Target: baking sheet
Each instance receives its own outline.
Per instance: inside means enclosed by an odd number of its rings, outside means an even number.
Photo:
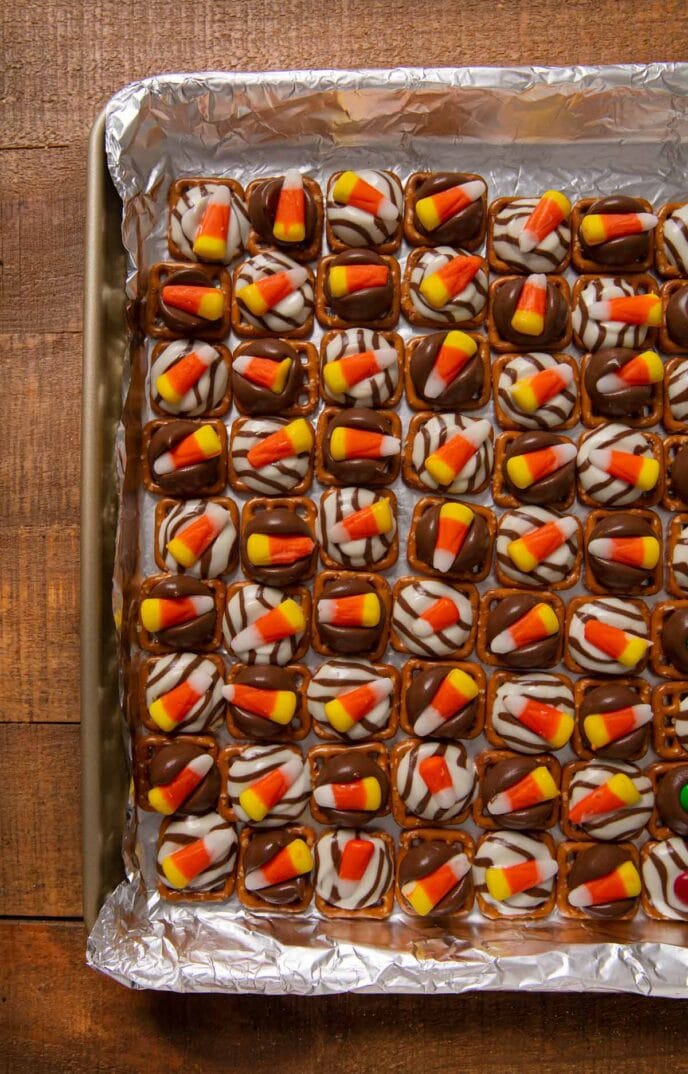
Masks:
[[[134,309],[138,300],[136,271],[166,257],[166,195],[170,179],[193,174],[234,176],[241,181],[305,164],[318,181],[340,167],[389,167],[405,179],[410,172],[427,167],[474,171],[486,176],[489,200],[504,194],[529,194],[555,185],[575,196],[618,191],[646,197],[656,205],[685,193],[688,71],[680,64],[611,68],[417,70],[168,76],[131,85],[114,97],[107,109],[106,144],[112,178],[125,205],[122,236],[129,255],[127,289]],[[311,993],[341,991],[462,991],[470,988],[611,989],[677,996],[685,988],[688,954],[680,946],[686,927],[641,920],[615,926],[552,921],[521,926],[487,922],[476,914],[447,934],[442,928],[395,915],[389,922],[324,922],[313,913],[297,921],[274,915],[250,915],[233,900],[227,907],[165,904],[154,891],[154,836],[158,820],[147,813],[137,819],[131,807],[124,845],[128,878],[106,902],[88,942],[90,964],[134,986],[172,989]],[[152,555],[152,497],[139,491],[138,462],[141,423],[152,417],[146,399],[147,344],[134,334],[123,378],[123,421],[117,433],[120,468],[120,537],[115,576],[115,614],[124,624],[140,578],[155,571]],[[406,532],[416,495],[398,481],[399,531]],[[402,551],[401,563],[387,578],[408,573]],[[404,405],[400,410],[405,427],[410,416]],[[402,323],[401,335],[418,334]],[[147,895],[140,875],[150,881]],[[388,651],[387,662],[401,662]]]

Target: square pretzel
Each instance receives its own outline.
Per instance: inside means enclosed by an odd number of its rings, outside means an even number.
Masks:
[[[494,605],[511,596],[523,597],[524,593],[523,589],[507,588],[496,588],[487,591],[480,596],[479,624],[476,648],[477,655],[484,664],[494,667],[505,667],[499,657],[492,653],[487,643],[487,627],[489,615]],[[560,625],[557,650],[554,658],[546,663],[542,663],[541,667],[549,669],[555,666],[561,661],[564,644],[564,629],[565,607],[564,603],[556,593],[548,590],[538,590],[534,595],[539,603],[548,604],[554,610]],[[510,668],[523,673],[533,669],[523,668]]]
[[[651,666],[654,673],[664,679],[679,680],[688,678],[688,673],[681,671],[671,663],[668,656],[665,652],[663,642],[663,630],[666,619],[676,610],[688,608],[688,599],[660,601],[653,608],[651,618],[651,635],[652,639],[651,654]]]
[[[371,663],[370,668],[374,673],[376,677],[390,679],[393,684],[392,692],[389,696],[390,705],[388,722],[382,729],[366,737],[362,742],[386,741],[395,737],[399,726],[400,690],[401,675],[398,669],[391,664]],[[342,743],[350,740],[336,732],[329,724],[312,719],[312,729],[315,735],[324,741]],[[355,742],[360,743],[360,738]]]
[[[271,834],[265,831],[261,832],[245,826],[239,835],[239,857],[236,882],[236,891],[239,902],[252,912],[263,913],[279,913],[296,914],[305,912],[310,904],[313,896],[314,887],[313,872],[303,875],[305,891],[303,897],[295,902],[275,904],[261,898],[260,891],[249,891],[246,886],[245,856],[251,842],[257,836]],[[316,838],[315,831],[310,827],[299,824],[289,824],[277,832],[286,832],[295,839],[302,839],[313,854]]]
[[[637,498],[629,503],[617,504],[617,509],[625,511],[634,511],[638,508],[657,506],[665,494],[665,475],[663,445],[662,439],[658,434],[642,429],[642,435],[650,448],[652,457],[659,463],[659,477],[654,487],[646,493],[640,493]],[[577,493],[579,502],[589,507],[598,508],[604,506],[587,492],[583,485],[579,469],[577,481]],[[590,429],[582,435],[579,441],[579,450],[596,433],[597,429]]]
[[[390,628],[392,599],[389,585],[385,579],[371,572],[350,572],[338,570],[320,572],[315,578],[312,605],[312,630],[311,645],[314,651],[322,655],[337,657],[356,655],[364,655],[372,661],[379,661],[386,650]],[[347,579],[367,582],[376,594],[384,611],[385,621],[378,640],[374,647],[359,654],[343,654],[331,648],[322,636],[318,620],[318,606],[327,585],[332,582]]]
[[[580,380],[581,388],[581,407],[583,424],[588,428],[595,428],[609,423],[616,420],[621,421],[630,428],[645,429],[656,425],[661,421],[663,410],[663,383],[659,382],[651,385],[651,402],[645,406],[643,413],[636,416],[629,414],[625,414],[617,418],[606,417],[595,412],[594,405],[586,385],[586,374],[591,358],[595,356],[590,353],[585,353],[581,360]]]
[[[576,585],[580,578],[583,555],[583,527],[579,518],[572,515],[576,525],[575,539],[576,545],[573,563],[565,576],[558,581],[547,583],[547,588],[552,591],[557,591],[569,589]],[[495,554],[495,575],[500,585],[507,588],[515,588],[525,590],[537,590],[538,586],[525,583],[509,576],[502,566],[499,554]],[[508,520],[510,514],[506,513],[499,517],[497,528],[496,541],[499,541],[503,524]],[[529,505],[519,504],[512,511],[528,510]]]
[[[606,679],[587,677],[576,680],[574,688],[575,698],[576,717],[572,739],[572,745],[575,752],[580,759],[586,761],[604,759],[598,751],[594,751],[586,746],[583,737],[583,721],[581,715],[581,709],[587,694],[598,688],[611,686],[610,681]],[[643,678],[629,678],[618,684],[636,691],[640,704],[651,704],[652,685]],[[629,754],[624,760],[634,762],[639,760],[646,754],[649,744],[651,726],[647,724],[645,730],[644,743],[633,754]]]
[[[185,746],[195,746],[210,754],[216,762],[218,755],[218,746],[214,737],[207,735],[195,735],[189,734],[180,739],[175,740],[162,734],[152,734],[135,740],[133,763],[133,776],[137,807],[146,812],[156,812],[149,803],[148,794],[151,788],[149,766],[152,761],[162,749],[169,748],[175,741]]]
[[[306,263],[317,258],[321,253],[324,214],[322,193],[319,184],[309,176],[302,174],[303,190],[310,195],[315,211],[315,224],[312,237],[309,243],[278,243],[264,240],[254,228],[250,229],[247,242],[247,250],[251,257],[277,247],[298,263]],[[248,208],[252,194],[256,189],[282,176],[267,176],[251,181],[246,188],[246,204]]]
[[[580,225],[583,217],[587,211],[599,198],[590,197],[580,199],[573,205],[571,213],[572,255],[573,266],[578,273],[599,273],[625,275],[636,273],[646,272],[653,267],[655,244],[654,230],[648,233],[648,251],[645,257],[640,261],[632,262],[611,266],[595,260],[586,256],[583,250],[580,235]],[[644,198],[635,198],[641,207],[641,211],[649,213],[654,212],[651,203]]]
[[[685,916],[680,919],[673,917],[669,917],[661,913],[654,905],[649,895],[647,885],[643,882],[640,899],[642,909],[646,916],[653,920],[664,922],[670,922],[675,926],[680,927],[680,921],[685,922]],[[643,844],[640,849],[641,875],[643,874],[645,864],[654,850],[662,845],[662,841],[655,841],[651,840]]]
[[[487,296],[481,309],[473,316],[459,322],[444,322],[440,320],[432,320],[418,311],[413,302],[411,295],[411,275],[425,253],[432,252],[433,248],[426,245],[410,250],[407,257],[404,274],[401,284],[401,310],[407,321],[413,326],[439,329],[444,328],[466,330],[479,328],[485,321],[487,313]],[[487,262],[483,256],[481,267],[487,278],[490,275]]]
[[[688,354],[688,346],[684,346],[675,342],[669,334],[667,324],[667,309],[669,301],[674,293],[688,287],[688,279],[683,278],[666,281],[661,287],[662,309],[662,317],[659,332],[659,346],[665,352],[672,355],[683,355]]]
[[[234,394],[234,405],[240,415],[255,417],[271,417],[277,415],[285,417],[309,416],[319,405],[318,351],[314,343],[292,339],[282,341],[286,343],[296,352],[298,362],[302,371],[302,383],[300,391],[295,402],[288,406],[283,403],[270,412],[252,413],[243,405],[235,390]],[[251,355],[255,342],[246,341],[239,344],[234,351],[234,359],[246,355]],[[236,376],[232,371],[232,377]],[[278,400],[279,396],[273,397]]]
[[[317,569],[318,549],[316,530],[317,509],[312,499],[305,497],[254,497],[243,504],[241,526],[241,567],[247,579],[268,585],[281,585],[270,566],[262,567],[251,563],[248,558],[246,530],[249,525],[262,515],[266,516],[275,511],[292,511],[307,524],[314,543],[312,553],[304,563],[298,581],[303,582],[313,577]]]
[[[223,340],[228,336],[230,329],[230,310],[232,299],[232,289],[229,274],[224,266],[204,263],[176,263],[169,260],[152,265],[148,272],[145,299],[142,308],[142,329],[145,334],[154,338],[169,341],[181,338],[195,338],[210,342]],[[206,278],[208,287],[214,287],[221,291],[224,297],[223,315],[217,322],[208,322],[207,326],[198,326],[187,332],[174,331],[166,326],[160,314],[160,302],[162,290],[171,274],[184,269],[190,269]]]
[[[353,248],[337,237],[329,221],[327,210],[331,192],[338,179],[342,174],[341,170],[333,173],[329,178],[327,188],[325,219],[325,234],[328,248],[334,253],[343,252]],[[400,247],[402,236],[402,214],[400,213],[398,222],[392,235],[389,239],[380,244],[362,247],[380,254],[392,254]],[[398,190],[398,194],[402,196],[402,186],[401,182],[396,174],[386,169],[378,169]]]
[[[398,790],[398,771],[402,758],[413,749],[427,743],[428,739],[403,739],[395,744],[390,751],[391,779],[391,807],[394,820],[399,827],[408,830],[416,830],[432,826],[442,829],[456,827],[465,822],[469,818],[471,811],[470,803],[455,816],[444,821],[429,821],[414,814],[408,809]],[[457,748],[466,753],[460,743],[456,743]]]
[[[303,323],[289,330],[272,331],[254,324],[246,318],[237,297],[237,292],[240,276],[245,263],[241,261],[234,270],[232,280],[231,326],[236,335],[243,339],[253,340],[278,337],[290,340],[297,339],[304,339],[312,334],[314,323],[314,314],[312,308]],[[312,270],[308,265],[304,265],[307,275],[307,281],[311,286],[315,296],[315,282]]]
[[[506,284],[515,279],[521,280],[525,278],[520,274],[515,274],[512,269],[512,275],[499,277],[489,285],[488,336],[490,347],[499,353],[516,354],[524,352],[524,345],[520,343],[514,343],[501,336],[498,330],[494,316],[494,308],[495,298],[499,290]],[[567,319],[562,335],[557,339],[546,343],[537,341],[537,337],[533,337],[533,351],[551,353],[560,352],[570,345],[572,337],[571,302],[571,292],[567,281],[563,276],[549,275],[546,277],[548,286],[552,285],[564,299],[567,309]]]
[[[189,189],[206,183],[227,188],[236,198],[245,203],[244,187],[236,180],[231,178],[208,177],[196,176],[177,179],[170,184],[168,195],[168,220],[167,241],[169,252],[171,257],[180,261],[188,260],[187,255],[175,242],[172,236],[172,215],[175,207],[180,198],[184,196]]]
[[[470,583],[446,583],[449,588],[465,597],[469,602],[471,610],[471,625],[466,641],[452,653],[446,655],[442,659],[463,660],[469,656],[473,649],[477,632],[479,597],[476,587]],[[404,587],[417,581],[422,582],[432,580],[422,578],[418,579],[411,576],[404,576],[397,579],[394,585],[392,593],[393,603],[397,600]],[[391,642],[393,649],[397,652],[414,656],[417,655],[409,650],[392,623],[391,636]]]
[[[417,199],[417,193],[422,184],[436,175],[437,171],[419,171],[411,174],[406,182],[404,192],[404,235],[408,243],[412,246],[427,246],[429,241],[427,235],[422,234],[417,228],[414,221],[415,207]],[[461,243],[461,249],[470,252],[477,250],[482,244],[485,238],[488,217],[487,198],[487,183],[483,177],[475,173],[460,173],[462,177],[460,181],[461,184],[473,181],[483,181],[485,189],[479,200],[482,210],[482,218],[480,227],[475,236],[469,239],[464,239]]]
[[[663,384],[663,404],[662,423],[669,434],[688,432],[688,419],[680,420],[674,417],[669,392],[669,387],[674,373],[678,371],[682,365],[688,364],[688,359],[684,357],[673,357],[665,365]]]
[[[416,658],[410,658],[405,662],[402,673],[400,726],[407,735],[414,736],[415,732],[408,710],[408,692],[415,677],[422,671],[438,668],[445,669],[447,674],[454,669],[463,671],[476,681],[479,692],[474,700],[476,708],[476,716],[471,730],[460,736],[462,740],[470,740],[478,737],[484,729],[485,715],[486,676],[481,666],[477,663],[454,660],[450,661],[428,661]],[[438,734],[441,728],[426,737],[430,739],[444,736]]]
[[[194,414],[193,417],[215,418],[224,416],[230,410],[232,399],[231,368],[232,355],[228,347],[223,344],[215,343],[214,348],[219,354],[219,362],[225,365],[227,372],[227,386],[223,395],[217,403],[212,408],[205,411],[202,415]],[[152,412],[166,418],[179,418],[186,419],[186,415],[182,413],[175,413],[170,410],[166,410],[157,403],[154,391],[154,386],[151,379],[149,386],[149,399]],[[150,358],[150,368],[151,372],[157,359],[169,345],[169,341],[163,340],[154,345]]]
[[[259,491],[249,487],[245,480],[238,475],[234,459],[234,445],[236,438],[251,421],[274,420],[249,417],[240,417],[232,423],[229,439],[228,462],[228,468],[227,481],[233,490],[255,496],[260,496]],[[311,486],[313,478],[313,447],[309,454],[307,470],[303,477],[292,487],[276,494],[287,496],[300,496],[308,492]]]
[[[655,258],[656,270],[659,275],[666,278],[673,279],[682,275],[681,270],[669,262],[665,252],[665,244],[664,231],[666,223],[675,210],[682,208],[686,205],[686,201],[672,201],[663,205],[657,210],[658,222],[655,231]]]
[[[516,509],[523,507],[534,506],[527,501],[519,499],[516,495],[508,489],[505,473],[507,458],[507,451],[511,443],[524,434],[525,430],[506,430],[498,435],[495,445],[494,465],[492,479],[492,490],[494,502],[501,507]],[[576,487],[575,472],[574,473],[570,489],[564,498],[552,503],[537,505],[565,513],[571,507],[575,498]],[[559,444],[574,444],[571,438],[559,435],[558,431],[553,434],[559,436]]]
[[[379,332],[387,346],[396,350],[397,360],[397,384],[390,396],[384,400],[375,400],[373,405],[374,409],[394,409],[400,401],[403,385],[404,353],[405,347],[403,338],[396,332],[390,331]],[[326,356],[328,345],[352,325],[347,325],[342,329],[327,331],[323,334],[320,345],[319,373],[320,377],[320,390],[324,402],[331,406],[361,406],[355,397],[347,393],[342,400],[332,396],[327,387],[323,375],[323,369],[327,365]],[[370,324],[365,327],[372,328],[375,326]]]
[[[370,563],[365,562],[365,569],[372,571],[386,571],[397,562],[399,549],[398,516],[398,507],[396,495],[390,489],[381,488],[375,491],[377,500],[385,499],[389,502],[394,521],[394,535],[383,557]],[[342,490],[338,488],[332,487],[325,490],[321,495],[318,511],[321,540],[320,551],[320,558],[323,565],[327,568],[334,570],[348,569],[355,570],[359,568],[335,559],[328,551],[328,538],[325,514],[326,505],[329,498],[337,496]]]
[[[167,516],[174,508],[183,505],[184,501],[168,498],[164,498],[156,503],[155,510],[154,554],[156,566],[162,571],[170,571],[159,546],[159,534]],[[228,498],[224,497],[213,497],[208,502],[222,506],[229,514],[237,536],[226,569],[222,573],[223,577],[233,573],[238,561],[239,553],[239,515],[236,503]],[[175,573],[184,574],[188,573],[179,565]]]
[[[340,407],[331,406],[324,409],[319,416],[315,446],[316,456],[315,470],[318,482],[326,486],[346,487],[347,485],[360,483],[338,479],[328,468],[325,460],[324,447],[325,441],[328,437],[329,423],[347,412]],[[386,473],[379,479],[369,479],[361,484],[370,489],[376,489],[393,483],[399,475],[401,464],[401,453],[386,458]],[[385,419],[389,427],[389,434],[401,440],[401,421],[399,415],[392,411],[382,411],[378,416]]]
[[[294,688],[297,698],[297,706],[293,717],[287,725],[273,724],[274,733],[259,740],[243,732],[233,717],[230,704],[226,703],[225,721],[228,732],[235,739],[241,742],[264,743],[268,744],[297,742],[306,738],[311,730],[311,716],[306,703],[306,694],[311,675],[310,670],[303,664],[288,664],[280,670],[293,676]],[[234,663],[226,669],[225,681],[228,685],[234,683],[245,665]],[[266,720],[266,725],[271,722]]]
[[[570,632],[573,618],[578,609],[586,604],[597,604],[602,598],[591,596],[580,596],[570,599],[566,612],[566,624],[564,658],[564,664],[570,670],[583,675],[590,675],[590,670],[580,665],[572,655],[569,643]],[[625,603],[633,606],[641,615],[646,628],[648,639],[651,635],[650,626],[650,613],[643,600],[635,598],[626,598]],[[647,667],[649,660],[649,651],[633,670],[636,674],[642,673]],[[620,675],[613,675],[612,681],[621,681]]]
[[[420,843],[437,842],[454,845],[457,853],[463,852],[471,862],[475,851],[475,843],[469,834],[464,831],[429,827],[402,832],[400,836],[395,881],[395,893],[397,902],[402,912],[417,920],[421,920],[404,897],[401,889],[400,876],[401,866],[409,851]],[[471,871],[461,880],[468,879],[466,899],[459,909],[451,911],[451,918],[465,917],[473,908],[474,894]]]
[[[235,858],[233,866],[227,875],[221,888],[213,891],[176,890],[166,885],[161,878],[158,879],[157,888],[159,894],[165,901],[173,903],[189,902],[202,903],[215,903],[228,901],[234,893],[236,872],[236,861],[238,857],[238,847],[235,847]],[[180,818],[174,815],[164,819],[159,830],[157,846],[158,852],[164,842],[167,830],[173,822],[177,822]]]
[[[507,263],[496,254],[494,240],[494,229],[497,216],[506,207],[514,202],[524,200],[532,195],[524,195],[520,196],[509,196],[497,198],[491,203],[489,211],[489,219],[487,235],[487,255],[490,268],[493,272],[512,275],[516,273],[524,275],[530,274],[528,269],[524,268],[520,269]],[[571,258],[570,243],[566,253],[559,263],[547,271],[547,275],[556,274],[561,274],[568,268]]]
[[[662,505],[668,510],[674,512],[688,511],[688,503],[682,499],[674,492],[671,473],[674,459],[677,453],[682,449],[688,448],[688,434],[674,434],[663,438],[663,464],[662,469],[665,475],[662,499]]]
[[[422,398],[418,393],[411,374],[411,365],[418,346],[428,336],[414,336],[406,343],[406,360],[404,370],[404,385],[407,402],[412,410],[442,412],[452,408],[462,413],[480,409],[487,405],[490,397],[491,380],[490,375],[490,353],[487,338],[478,332],[465,332],[477,345],[477,352],[467,364],[475,360],[480,363],[482,371],[482,385],[479,394],[453,408],[439,402]]]
[[[588,549],[596,525],[604,520],[618,517],[619,511],[600,508],[589,512],[585,520],[585,564],[584,585],[594,595],[648,596],[653,595],[662,590],[663,576],[663,562],[661,550],[657,564],[650,573],[647,585],[627,586],[622,592],[603,586],[596,578],[591,567]],[[632,514],[647,521],[661,548],[663,544],[662,522],[656,512],[641,508],[632,508]]]
[[[150,716],[147,703],[147,691],[149,681],[161,657],[148,656],[138,666],[132,663],[130,688],[126,692],[134,710],[134,718],[129,721],[131,727],[138,725],[154,733],[161,734],[161,729]],[[213,716],[212,710],[203,728],[196,732],[186,732],[183,725],[177,730],[167,733],[169,738],[185,740],[188,735],[214,732],[222,722],[222,713]],[[203,659],[211,663],[219,679],[224,680],[225,668],[222,658],[214,653],[203,654]],[[163,691],[157,696],[163,696]]]
[[[442,489],[433,489],[423,482],[413,463],[413,448],[415,437],[430,420],[442,416],[430,411],[424,411],[414,415],[409,423],[405,441],[403,446],[402,475],[404,482],[410,487],[429,494],[433,492],[437,495],[442,495]],[[476,495],[486,489],[490,482],[491,475],[489,469],[483,481],[461,494],[445,492],[445,496],[454,497],[460,495]],[[455,432],[457,435],[461,431],[457,428]]]
[[[520,425],[506,413],[502,405],[499,388],[500,379],[506,365],[520,356],[519,352],[497,356],[492,365],[492,382],[494,414],[498,425],[504,430],[535,431],[533,426]],[[575,393],[575,401],[570,414],[565,420],[541,430],[557,432],[572,428],[580,422],[581,406],[580,397],[581,389],[580,384],[581,380],[578,364],[575,358],[567,353],[555,352],[551,356],[559,364],[567,365],[572,371],[573,377],[571,384]]]
[[[165,574],[150,576],[144,579],[141,585],[138,601],[134,601],[133,616],[134,628],[139,644],[144,651],[159,655],[167,654],[178,651],[178,645],[168,646],[156,639],[143,625],[140,619],[140,605],[149,595],[153,588],[161,582],[173,576]],[[202,584],[209,589],[215,603],[215,625],[212,636],[206,641],[188,648],[192,651],[203,654],[219,649],[222,638],[222,616],[224,608],[224,584],[216,579],[201,579]]]
[[[667,682],[653,688],[652,694],[653,712],[652,739],[655,752],[663,759],[675,761],[680,760],[688,760],[688,749],[681,744],[676,731],[675,723],[682,710],[681,702],[684,698],[688,703],[688,681]],[[688,720],[688,705],[685,711]]]
[[[668,774],[680,767],[676,760],[665,760],[660,762],[655,762],[649,765],[646,770],[646,775],[650,778],[654,800],[652,813],[647,825],[648,830],[653,839],[666,840],[673,837],[677,834],[662,820],[657,803],[657,798],[662,780]]]
[[[386,748],[381,742],[372,742],[353,745],[339,744],[324,744],[311,747],[308,751],[307,756],[310,774],[311,791],[309,806],[312,817],[319,825],[332,823],[329,817],[329,811],[315,802],[314,791],[323,765],[332,758],[348,753],[368,757],[377,765],[389,782],[390,777],[389,762]],[[387,798],[382,800],[380,808],[370,812],[369,817],[371,821],[390,814],[390,796],[388,792]]]
[[[401,280],[399,264],[395,258],[387,256],[383,258],[391,278],[393,291],[391,307],[387,313],[377,319],[349,321],[339,316],[330,309],[325,292],[325,282],[329,268],[338,255],[330,254],[321,259],[318,263],[315,290],[315,313],[319,324],[326,329],[344,329],[362,325],[375,330],[389,330],[394,328],[400,317],[400,298]]]
[[[497,732],[494,725],[494,708],[499,690],[504,685],[509,682],[518,682],[523,673],[515,671],[499,670],[492,672],[487,681],[485,734],[489,744],[498,749],[520,752]],[[568,692],[573,699],[574,688],[572,681],[567,675],[558,672],[548,671],[546,673],[559,683],[563,691]],[[543,740],[542,753],[548,748],[547,743]],[[536,754],[523,751],[523,755],[533,756]]]
[[[556,880],[557,908],[564,918],[578,920],[592,920],[604,923],[604,919],[597,918],[584,908],[573,907],[568,900],[569,889],[568,884],[571,871],[577,858],[587,850],[601,844],[591,841],[574,840],[561,843],[557,853],[557,860],[559,868]],[[612,845],[627,852],[635,867],[639,870],[640,861],[638,851],[632,843],[626,842],[619,842]],[[631,920],[636,915],[640,898],[637,896],[633,907],[624,914],[614,918],[614,922]]]
[[[501,762],[513,759],[530,760],[547,769],[558,788],[561,782],[561,764],[552,754],[546,753],[525,756],[508,750],[482,750],[475,759],[478,778],[478,793],[472,804],[472,816],[475,824],[486,831],[498,831],[505,827],[500,818],[489,815],[483,793],[483,781],[490,769]],[[560,800],[558,796],[550,801],[550,811],[545,821],[532,830],[552,829],[559,821]]]
[[[226,427],[222,421],[218,420],[202,421],[204,420],[187,419],[194,422],[196,429],[208,425],[212,426],[220,441],[221,451],[217,459],[217,478],[210,484],[201,486],[192,493],[193,497],[211,497],[221,493],[225,489],[227,482],[227,434]],[[142,479],[144,487],[149,491],[159,495],[169,495],[167,488],[159,483],[152,471],[149,460],[149,450],[151,441],[158,429],[178,419],[169,418],[150,421],[143,428],[141,455],[143,467],[143,474]]]
[[[671,517],[668,526],[666,546],[666,588],[670,595],[679,599],[688,597],[688,565],[687,563],[685,582],[682,586],[673,564],[674,554],[684,528],[688,526],[688,512],[682,512]]]
[[[424,496],[415,503],[408,539],[407,552],[407,562],[411,568],[429,576],[443,580],[451,581],[474,582],[482,581],[490,574],[497,524],[494,512],[488,508],[472,503],[463,505],[470,507],[474,514],[484,520],[488,530],[489,538],[484,561],[473,571],[456,571],[452,569],[445,572],[437,571],[419,558],[417,548],[417,527],[423,516],[433,508],[441,506],[448,501],[436,496]]]
[[[603,282],[613,283],[615,279],[619,279],[623,276],[619,270],[608,271],[603,275],[596,273],[579,276],[573,285],[571,310],[576,308],[580,300],[582,293],[589,284],[602,278]],[[648,273],[638,273],[626,278],[628,283],[633,285],[635,294],[660,294],[656,279]],[[657,337],[658,328],[647,326],[644,341],[638,348],[648,349],[653,345]],[[573,341],[583,352],[588,352],[589,348],[577,332],[573,332]]]
[[[395,845],[393,838],[386,832],[378,829],[365,830],[366,837],[379,839],[384,845],[392,867],[392,877],[388,888],[373,906],[352,910],[337,907],[325,901],[323,897],[318,894],[316,885],[315,905],[318,912],[325,918],[329,920],[363,919],[372,920],[383,920],[389,917],[394,907],[394,891]],[[337,833],[337,828],[328,828],[320,833],[321,837]],[[316,845],[316,872],[317,868],[317,843]]]
[[[551,893],[541,906],[516,914],[503,915],[497,907],[487,900],[479,890],[476,891],[476,897],[479,909],[482,915],[491,920],[499,920],[513,922],[541,920],[548,917],[553,911],[555,904],[556,883],[553,879]],[[539,831],[535,833],[528,833],[530,837],[543,845],[554,860],[556,857],[556,846],[552,837],[548,832]],[[479,859],[481,849],[492,833],[486,831],[480,838],[477,845],[475,855],[475,862]]]

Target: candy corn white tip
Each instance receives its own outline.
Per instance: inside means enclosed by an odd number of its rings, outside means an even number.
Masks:
[[[586,908],[593,905],[593,896],[587,889],[586,885],[580,885],[569,892],[568,899],[570,905],[576,908]]]
[[[400,440],[394,436],[383,435],[380,441],[379,452],[380,457],[389,457],[399,454],[400,450]]]
[[[617,373],[610,373],[600,378],[597,384],[597,391],[601,394],[605,394],[621,390],[627,387],[626,382]]]
[[[450,551],[443,549],[435,549],[433,556],[433,565],[434,569],[442,573],[446,573],[450,570],[455,557]]]
[[[351,542],[352,540],[343,522],[339,522],[334,524],[328,532],[327,536],[332,543],[339,544],[343,544]]]
[[[588,551],[591,556],[605,560],[612,561],[613,557],[614,544],[612,539],[606,538],[599,538],[591,541],[588,547]]]
[[[611,318],[611,308],[609,300],[601,300],[590,303],[588,307],[588,313],[590,318],[596,321],[601,322],[609,321]]]
[[[488,438],[492,425],[487,419],[481,419],[473,422],[464,429],[459,430],[459,434],[470,442],[475,446],[480,446]]]
[[[435,633],[434,629],[428,621],[420,618],[417,618],[412,625],[412,629],[416,636],[420,638],[426,638]]]
[[[490,815],[498,816],[504,815],[512,811],[512,808],[508,793],[503,792],[496,795],[491,801],[487,803],[487,810]]]
[[[224,699],[230,703],[234,701],[235,696],[236,692],[236,688],[234,684],[230,684],[223,686],[221,692]]]
[[[230,189],[223,185],[217,187],[213,192],[209,200],[213,204],[226,206],[230,204]]]
[[[153,471],[155,475],[162,476],[175,472],[176,466],[172,452],[165,452],[155,459],[153,465]]]
[[[514,641],[510,635],[508,628],[496,636],[491,642],[490,647],[492,652],[499,655],[511,653],[515,650],[516,646]]]
[[[294,268],[287,270],[286,274],[289,278],[295,290],[307,281],[308,275],[306,268],[302,266],[295,266]]]
[[[504,704],[508,712],[516,718],[519,719],[526,708],[530,699],[521,695],[508,695],[504,697]]]
[[[206,672],[203,668],[198,668],[190,674],[187,681],[189,686],[199,697],[205,694],[210,688],[212,684],[212,676]]]
[[[456,801],[456,795],[453,787],[447,787],[433,793],[432,794],[432,799],[438,809],[444,810],[452,807]]]
[[[433,369],[428,376],[424,389],[424,395],[429,399],[437,399],[447,387],[447,382],[441,377]]]
[[[390,348],[383,348],[375,349],[371,352],[374,356],[380,371],[382,371],[392,366],[397,360],[397,353],[394,348],[388,347]],[[347,354],[345,357],[349,357]]]
[[[546,882],[553,878],[558,873],[558,866],[556,860],[549,858],[539,860],[538,865],[540,876],[540,882]]]
[[[203,754],[191,760],[187,765],[188,769],[201,778],[204,778],[206,774],[210,771],[214,762],[211,754],[207,753],[208,754]]]
[[[248,354],[243,355],[239,355],[234,358],[232,365],[234,372],[243,376],[246,371],[254,359],[255,356]]]
[[[486,190],[486,184],[481,180],[472,180],[462,184],[462,189],[471,202],[475,202],[482,197]]]
[[[556,455],[560,468],[572,461],[577,456],[577,449],[575,444],[564,443],[553,445],[553,449]]]
[[[282,184],[282,189],[287,190],[298,190],[303,188],[303,179],[298,169],[288,169],[285,173]]]
[[[377,216],[381,219],[387,221],[396,221],[399,217],[399,210],[395,204],[388,198],[383,198],[380,202],[377,208]]]

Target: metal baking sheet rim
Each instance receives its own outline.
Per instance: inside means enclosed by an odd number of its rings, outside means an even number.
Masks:
[[[165,911],[148,921],[145,895],[136,884],[125,881],[106,899],[121,866],[121,838],[125,817],[124,751],[112,672],[116,651],[109,599],[113,560],[114,428],[112,405],[121,364],[106,361],[108,329],[124,327],[124,296],[117,264],[124,265],[123,249],[113,249],[121,209],[107,172],[104,153],[105,109],[95,122],[89,143],[86,242],[82,424],[81,683],[83,864],[84,919],[92,929],[87,948],[87,964],[130,987],[180,991],[217,991],[268,994],[325,994],[346,991],[456,993],[472,990],[612,991],[669,997],[685,996],[688,983],[688,949],[666,942],[578,942],[558,949],[547,928],[522,928],[521,939],[479,936],[473,927],[463,939],[419,931],[416,940],[401,951],[389,929],[390,947],[373,946],[367,931],[348,926],[339,937],[311,946],[308,926],[303,931],[302,943],[284,943],[277,928],[257,927],[253,919],[236,921],[234,950],[224,952],[232,971],[218,984],[211,953],[202,947],[212,925],[212,915],[198,928],[198,909],[186,912],[186,960],[171,973],[168,961],[155,958],[165,948]],[[222,74],[221,79],[246,83],[303,78],[314,89],[319,77],[370,80],[409,74],[401,71]],[[486,86],[500,75],[513,88],[528,69],[505,71],[484,68],[465,71],[416,72]],[[627,86],[636,68],[576,68]],[[555,82],[564,72],[539,68],[542,83]],[[655,70],[676,72],[678,65],[651,65]],[[109,285],[114,277],[120,281],[119,296]],[[126,347],[121,338],[118,358]]]

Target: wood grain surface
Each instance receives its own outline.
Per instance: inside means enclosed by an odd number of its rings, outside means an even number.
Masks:
[[[612,997],[477,994],[464,997],[337,997],[319,1000],[195,997],[130,992],[84,968],[85,936],[80,915],[78,764],[78,493],[83,231],[87,135],[91,122],[112,92],[131,80],[164,71],[410,65],[570,64],[688,59],[688,7],[683,0],[497,0],[452,0],[441,5],[410,0],[334,0],[315,2],[163,0],[17,1],[2,6],[0,34],[4,51],[0,120],[0,366],[3,406],[0,536],[0,906],[0,1072],[46,1072],[269,1071],[408,1072],[558,1072],[686,1071],[683,1007],[679,1003]]]

